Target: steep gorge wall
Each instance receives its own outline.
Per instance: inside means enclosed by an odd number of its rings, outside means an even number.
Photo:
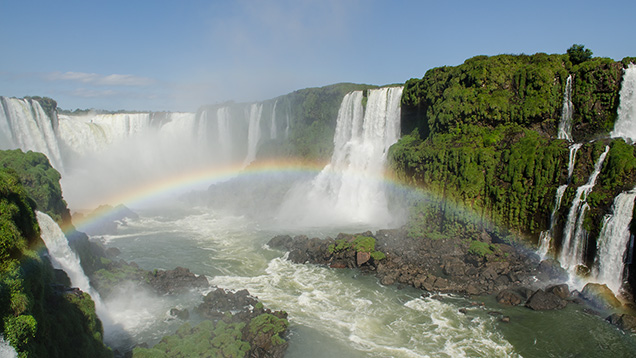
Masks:
[[[572,101],[574,105],[572,137],[574,142],[584,143],[578,153],[573,178],[565,193],[559,212],[559,226],[556,231],[560,233],[577,188],[587,181],[596,160],[608,144],[610,149],[594,189],[586,199],[590,208],[585,215],[584,227],[589,234],[585,262],[591,267],[596,251],[595,243],[605,214],[610,212],[613,199],[620,193],[636,186],[634,147],[621,139],[612,139],[608,136],[615,122],[623,71],[633,59],[626,59],[620,62],[602,58],[594,58],[574,66],[566,55],[540,54],[530,55],[477,56],[456,67],[443,67],[429,70],[422,79],[412,79],[406,82],[402,102],[402,138],[391,150],[392,166],[401,179],[421,187],[438,199],[433,208],[422,208],[418,218],[434,222],[433,229],[417,229],[428,235],[461,227],[486,227],[497,232],[496,236],[522,239],[536,243],[541,232],[548,229],[557,186],[568,183],[567,169],[570,143],[556,136],[562,110],[564,89],[569,75],[573,77]],[[467,209],[471,214],[456,216],[447,207],[451,205]],[[554,239],[559,250],[561,237],[559,233]]]

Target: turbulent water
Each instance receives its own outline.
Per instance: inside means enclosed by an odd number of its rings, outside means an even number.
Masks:
[[[403,213],[395,210],[381,180],[388,148],[398,139],[401,87],[369,90],[365,102],[361,91],[348,94],[343,101],[338,115],[333,158],[323,171],[288,192],[258,178],[244,180],[242,189],[226,193],[225,201],[254,204],[255,212],[267,212],[279,220],[259,220],[246,211],[229,214],[220,201],[209,200],[206,206],[193,206],[191,202],[172,202],[164,208],[137,208],[141,217],[123,222],[115,234],[90,238],[121,250],[121,259],[138,263],[143,269],[172,269],[180,265],[208,277],[212,285],[233,289],[247,289],[271,309],[288,311],[291,324],[287,357],[527,357],[630,356],[636,349],[635,338],[622,333],[598,317],[584,313],[580,306],[570,305],[563,311],[538,313],[522,307],[503,308],[487,297],[471,299],[446,295],[424,298],[420,290],[380,285],[375,277],[352,270],[336,270],[320,266],[295,264],[285,259],[285,253],[265,246],[271,237],[281,234],[306,234],[320,237],[396,225]],[[170,173],[226,163],[250,164],[263,140],[290,135],[290,115],[276,102],[272,105],[222,106],[193,113],[144,113],[57,117],[43,122],[43,111],[37,102],[2,98],[0,133],[3,147],[41,150],[49,156],[54,166],[64,172],[64,197],[76,207],[82,207],[82,200],[100,194],[108,195]],[[95,297],[106,331],[106,342],[114,348],[128,348],[141,343],[156,344],[164,335],[172,334],[183,322],[169,315],[170,308],[189,309],[194,323],[201,319],[193,310],[207,290],[158,297],[129,284],[124,284],[103,304]],[[58,262],[73,255],[62,246],[63,234],[51,219],[38,214],[50,253]],[[70,274],[73,284],[84,288],[88,283],[75,260],[61,267]],[[510,316],[510,324],[499,321],[501,314]],[[189,197],[206,197],[210,192],[197,192]],[[572,150],[570,166],[574,165],[576,149]]]
[[[286,357],[546,357],[603,356],[607,354],[627,356],[636,349],[634,339],[622,333],[596,316],[586,314],[576,304],[558,312],[535,312],[523,307],[507,308],[498,305],[489,298],[468,299],[446,295],[434,298],[421,298],[421,290],[380,285],[374,276],[347,269],[337,270],[315,265],[295,264],[286,260],[284,252],[270,249],[264,244],[276,234],[295,233],[270,222],[256,222],[243,216],[229,216],[208,208],[187,208],[174,205],[165,210],[141,211],[141,217],[120,226],[117,234],[94,239],[122,250],[121,259],[135,261],[144,269],[170,269],[186,263],[193,272],[207,275],[214,286],[235,289],[246,288],[269,308],[287,310],[290,322],[290,346]],[[175,330],[182,321],[173,319],[167,314],[171,307],[191,309],[197,301],[191,294],[179,299],[166,296],[136,302],[135,307],[127,308],[129,332],[134,341],[154,344],[165,334]],[[354,232],[355,228],[342,227],[319,230],[309,234],[322,237],[342,231]],[[490,311],[498,311],[511,317],[510,323],[503,323]],[[460,313],[459,308],[466,308],[467,314]]]

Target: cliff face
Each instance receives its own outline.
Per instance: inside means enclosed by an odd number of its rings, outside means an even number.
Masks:
[[[573,66],[567,55],[535,55],[475,57],[458,66],[432,69],[422,78],[407,81],[402,99],[403,137],[391,150],[392,166],[399,178],[423,189],[438,198],[420,206],[410,230],[416,234],[431,235],[483,228],[494,231],[499,238],[521,238],[537,244],[540,232],[549,230],[557,189],[560,185],[569,184],[561,202],[554,238],[554,248],[560,248],[564,223],[578,187],[586,183],[606,145],[610,148],[593,190],[586,198],[589,209],[585,214],[584,228],[589,235],[584,262],[591,268],[596,250],[596,242],[604,216],[610,212],[613,199],[620,193],[636,186],[634,147],[623,140],[608,138],[614,125],[623,72],[630,59],[618,62],[609,59],[595,58]],[[556,137],[563,110],[564,96],[568,76],[572,76],[572,143]],[[573,177],[568,176],[569,147],[573,143],[583,143],[576,156]],[[450,206],[469,209],[462,214],[449,210]]]
[[[55,199],[62,199],[50,185],[56,184],[59,192],[59,183],[49,177],[60,177],[50,166],[45,156],[37,153],[23,153],[19,151],[0,151],[0,199],[0,291],[0,330],[21,357],[68,357],[75,356],[108,357],[113,355],[102,341],[103,332],[101,323],[96,315],[94,304],[89,295],[77,290],[68,289],[68,278],[55,271],[46,256],[39,254],[45,252],[34,210],[38,208],[43,211],[50,210],[61,218],[63,212],[56,211],[62,204]],[[38,171],[22,170],[28,167],[12,167],[6,163],[10,162],[17,163],[37,163],[32,166]],[[25,180],[33,180],[27,184],[23,184]],[[41,197],[35,194],[48,194]]]

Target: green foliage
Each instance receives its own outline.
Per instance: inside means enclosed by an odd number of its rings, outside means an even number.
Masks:
[[[574,79],[572,100],[574,107],[573,117],[574,121],[574,132],[575,138],[588,139],[594,139],[601,135],[605,135],[613,129],[619,102],[619,95],[623,72],[622,64],[606,58],[594,58],[580,64],[572,69]]]
[[[494,253],[493,248],[493,246],[487,243],[475,240],[472,240],[469,247],[468,252],[482,257],[493,254]]]
[[[567,162],[567,147],[563,141],[552,141],[540,136],[537,132],[514,125],[499,126],[493,129],[474,125],[462,125],[451,133],[430,135],[425,141],[419,137],[417,131],[400,139],[389,151],[390,163],[400,179],[422,187],[436,198],[422,201],[415,207],[407,228],[411,237],[423,237],[436,238],[450,235],[459,236],[469,233],[489,222],[501,227],[506,227],[518,232],[535,233],[543,229],[541,217],[549,216],[555,189],[565,179],[561,164]]]
[[[362,235],[356,235],[352,241],[345,238],[336,240],[335,244],[330,244],[328,247],[328,252],[331,254],[335,254],[346,251],[353,250],[357,252],[361,252],[370,253],[372,258],[377,261],[384,259],[387,256],[383,253],[375,250],[375,238]]]
[[[174,335],[164,337],[154,348],[140,348],[138,347],[133,350],[133,358],[158,357],[172,358],[181,357],[229,357],[234,358],[245,357],[250,349],[250,344],[242,339],[244,323],[227,323],[221,320],[215,324],[211,321],[203,321],[198,326],[193,327],[188,323],[183,324]]]
[[[112,353],[104,346],[102,339],[103,332],[101,324],[96,315],[93,303],[88,294],[80,293],[65,294],[54,289],[53,269],[48,260],[42,260],[35,250],[40,248],[39,228],[34,212],[35,204],[29,196],[31,192],[23,186],[16,170],[0,167],[0,329],[21,357],[64,357],[71,356],[94,357],[112,357]],[[11,151],[18,156],[25,155],[18,151]]]
[[[4,319],[4,330],[6,338],[16,350],[21,351],[25,350],[32,339],[34,339],[37,331],[37,322],[33,316],[29,315],[22,315],[15,317],[10,316]]]
[[[46,213],[59,223],[65,222],[70,222],[70,215],[67,208],[66,202],[63,200],[61,188],[59,183],[61,176],[50,164],[46,156],[40,153],[29,151],[25,153],[18,149],[12,150],[0,151],[0,169],[11,170],[18,176],[29,197],[33,199],[37,205],[38,210]]]
[[[286,343],[279,335],[285,332],[289,324],[289,322],[285,319],[280,318],[268,313],[264,313],[251,320],[248,326],[248,329],[250,333],[257,336],[261,334],[272,333],[271,341],[272,345],[278,345]]]
[[[627,184],[632,184],[633,180],[629,180],[634,176],[633,172],[636,167],[636,158],[634,155],[634,147],[626,143],[621,137],[611,142],[609,151],[604,164],[600,178],[602,184],[606,187],[619,187],[623,190],[631,189]]]
[[[561,113],[563,88],[568,75],[565,69],[563,56],[538,53],[532,56],[522,55],[501,55],[492,57],[478,56],[467,60],[461,65],[454,67],[442,67],[429,70],[421,80],[413,79],[406,82],[402,99],[403,111],[418,114],[411,121],[417,122],[421,133],[425,138],[431,133],[447,133],[456,128],[468,124],[486,125],[493,127],[515,123],[525,126],[559,118]]]
[[[578,44],[574,44],[569,48],[567,50],[567,54],[569,58],[573,65],[577,65],[588,60],[592,58],[593,52],[589,49],[584,49],[584,45]]]

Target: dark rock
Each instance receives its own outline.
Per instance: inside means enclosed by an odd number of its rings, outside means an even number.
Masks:
[[[564,281],[568,279],[568,274],[566,270],[562,268],[558,261],[552,259],[548,259],[540,262],[539,266],[537,267],[538,275],[543,276],[548,280],[557,280]]]
[[[615,296],[611,290],[605,284],[591,283],[587,283],[584,287],[580,294],[582,298],[586,300],[592,306],[603,310],[617,308],[621,307],[621,303]]]
[[[110,247],[105,250],[106,255],[113,258],[118,256],[122,253],[121,252],[118,248],[114,247]]]
[[[465,308],[461,308],[460,307],[459,312],[463,314],[467,314],[467,309]]]
[[[357,266],[360,266],[366,263],[370,260],[371,256],[372,255],[368,252],[357,252],[356,255],[356,262]]]
[[[546,292],[542,290],[537,290],[530,298],[526,304],[526,306],[534,310],[551,310],[562,309],[566,307],[567,301],[563,300],[556,295],[552,293]]]
[[[187,309],[181,310],[176,308],[172,308],[170,311],[170,315],[177,318],[182,320],[186,320],[189,319],[189,312]]]
[[[524,301],[521,295],[515,291],[511,289],[504,289],[498,293],[496,298],[497,302],[503,305],[512,306],[516,306],[520,304]]]
[[[570,298],[570,294],[569,287],[567,284],[559,284],[561,285],[556,285],[546,288],[546,292],[552,293],[562,299],[566,299]]]
[[[220,288],[217,289],[210,292],[205,296],[202,303],[197,307],[197,312],[206,318],[211,319],[221,319],[224,315],[225,312],[240,311],[246,311],[248,308],[256,305],[258,301],[254,297],[250,296],[248,290],[242,290],[234,292]]]
[[[165,271],[161,270],[156,270],[148,275],[148,282],[159,294],[172,294],[182,292],[180,291],[196,288],[204,288],[209,286],[209,282],[205,276],[197,276],[188,269],[182,267],[178,267],[174,269]]]
[[[636,317],[628,314],[621,314],[615,313],[606,318],[607,322],[608,321],[613,325],[614,325],[622,330],[634,333],[636,333]]]

